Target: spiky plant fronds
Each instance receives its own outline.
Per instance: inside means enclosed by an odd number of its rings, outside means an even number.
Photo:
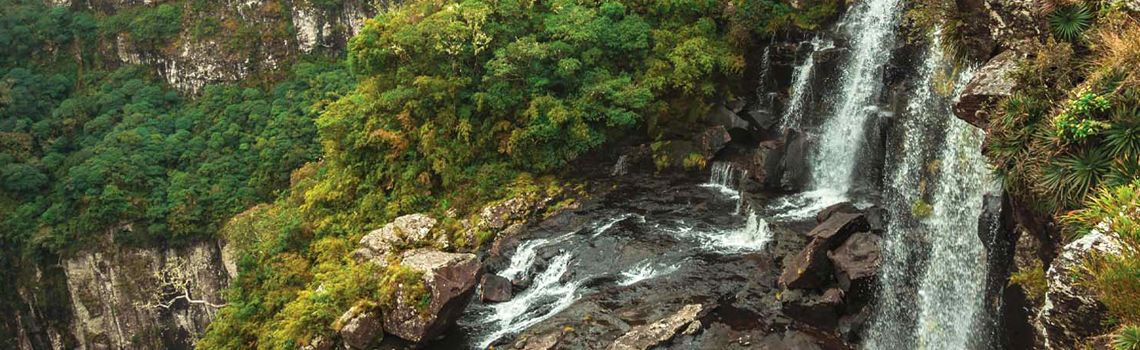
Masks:
[[[1093,15],[1087,6],[1081,3],[1054,8],[1047,17],[1054,35],[1061,39],[1069,41],[1076,41],[1082,38],[1083,34],[1092,25]]]
[[[1089,191],[1093,189],[1111,169],[1112,159],[1100,148],[1091,147],[1077,150],[1075,153],[1063,155],[1056,158],[1044,169],[1042,176],[1042,185],[1047,192],[1052,194],[1052,205],[1054,209],[1058,209],[1076,206],[1084,200]]]
[[[1140,350],[1140,326],[1126,326],[1114,337],[1113,346],[1115,350]]]

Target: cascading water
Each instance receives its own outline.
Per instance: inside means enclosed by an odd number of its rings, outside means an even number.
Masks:
[[[882,76],[883,68],[888,61],[895,41],[895,30],[901,10],[901,0],[868,0],[857,3],[845,16],[840,24],[851,40],[851,55],[844,67],[844,74],[841,83],[840,99],[837,104],[832,117],[827,120],[820,131],[820,142],[812,163],[812,189],[830,189],[845,194],[851,187],[853,174],[863,145],[865,124],[874,111],[875,102],[883,87]]]
[[[490,314],[485,318],[484,322],[494,329],[477,342],[479,349],[486,349],[501,337],[519,332],[552,316],[570,306],[577,298],[578,289],[584,281],[562,282],[563,275],[567,273],[573,257],[570,253],[563,253],[551,259],[547,268],[535,277],[532,285],[527,289],[509,301],[490,306]]]
[[[875,317],[867,332],[866,349],[967,349],[979,341],[986,270],[984,247],[977,234],[978,219],[982,212],[983,196],[996,186],[980,150],[983,137],[981,131],[954,117],[951,109],[953,96],[958,92],[952,88],[936,88],[950,82],[959,89],[970,77],[970,72],[960,73],[955,81],[951,66],[942,56],[938,35],[934,35],[933,43],[928,52],[901,125],[901,141],[886,162],[893,171],[886,180],[890,185],[885,194],[892,217],[883,244],[883,262],[879,277],[880,289]],[[930,214],[922,217],[922,206],[931,205]]]
[[[803,62],[794,68],[794,79],[788,104],[783,114],[780,130],[783,131],[799,129],[803,118],[803,111],[806,97],[810,92],[810,84],[815,66],[815,54],[820,51],[832,48],[834,45],[832,41],[823,39],[817,36],[810,43],[811,49]]]
[[[716,189],[725,195],[737,201],[736,213],[740,213],[743,208],[744,199],[739,190],[742,181],[748,174],[747,170],[743,169],[738,169],[733,163],[725,162],[714,162],[711,168],[709,182],[701,186]]]

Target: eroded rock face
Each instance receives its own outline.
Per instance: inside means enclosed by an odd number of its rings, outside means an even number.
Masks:
[[[866,292],[870,292],[869,288],[873,285],[874,277],[877,275],[882,262],[880,239],[879,235],[863,232],[853,234],[840,246],[827,254],[835,269],[835,275],[841,288],[845,291],[860,290]]]
[[[358,259],[364,260],[381,258],[395,251],[399,246],[413,243],[426,241],[430,237],[431,229],[435,227],[437,220],[423,214],[410,214],[395,219],[381,228],[373,231],[362,238],[360,242],[362,247],[353,254]]]
[[[1048,288],[1045,295],[1044,305],[1034,321],[1036,326],[1044,336],[1046,349],[1075,349],[1086,338],[1104,334],[1110,330],[1101,323],[1107,313],[1106,307],[1097,300],[1094,292],[1072,281],[1078,280],[1084,260],[1096,254],[1117,254],[1122,249],[1120,243],[1113,237],[1100,233],[1091,233],[1065,246],[1062,251],[1047,272]]]
[[[129,248],[111,244],[114,230],[99,248],[80,252],[63,262],[74,315],[73,332],[81,347],[87,349],[163,349],[192,347],[216,315],[217,309],[224,303],[221,292],[228,284],[229,278],[221,262],[219,250],[214,242],[200,242],[185,248],[164,250]]]
[[[698,318],[705,308],[700,304],[689,304],[681,308],[677,313],[650,324],[636,326],[624,335],[616,339],[609,349],[614,350],[643,350],[667,342],[680,332],[687,329],[696,324],[695,328],[700,329]]]
[[[985,112],[985,108],[1011,95],[1017,83],[1008,74],[1017,68],[1018,61],[1022,56],[1015,51],[1008,50],[993,58],[978,70],[966,86],[955,104],[953,109],[956,116],[977,127],[984,129],[988,122],[989,117]]]
[[[384,315],[383,325],[386,332],[411,342],[418,343],[432,339],[441,334],[454,324],[467,301],[473,293],[481,271],[481,265],[478,258],[473,254],[448,253],[429,249],[418,249],[403,253],[403,266],[422,273],[422,282],[430,297],[428,304],[421,309],[406,300],[407,290],[401,286],[395,294],[396,305],[394,309]]]

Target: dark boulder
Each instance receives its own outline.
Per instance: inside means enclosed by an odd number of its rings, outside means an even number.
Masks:
[[[824,209],[818,213],[816,217],[817,223],[822,223],[836,213],[857,213],[861,211],[850,202],[842,202],[830,206]]]
[[[340,317],[339,323],[343,325],[339,332],[344,343],[349,349],[369,349],[374,342],[383,335],[383,330],[379,318],[375,312],[371,311],[363,311],[358,307],[354,307]],[[322,347],[328,348],[322,338],[321,341],[314,341],[311,345],[316,349]]]
[[[827,254],[835,269],[835,276],[841,289],[847,293],[846,299],[849,304],[853,304],[855,310],[867,304],[873,296],[874,283],[882,262],[881,247],[881,238],[877,235],[864,232],[860,232],[852,235],[839,247]]]
[[[506,301],[512,298],[512,284],[510,280],[500,276],[492,274],[485,274],[481,280],[481,299],[485,302],[499,302]]]
[[[828,257],[828,252],[838,247],[856,232],[868,231],[869,226],[865,217],[861,214],[835,213],[807,234],[811,240],[805,248],[798,254],[785,261],[785,268],[779,279],[780,283],[787,288],[804,289],[819,289],[832,280],[833,270],[831,263]]]
[[[783,313],[789,317],[805,324],[827,331],[833,330],[837,327],[840,313],[840,308],[843,303],[843,292],[835,288],[830,288],[822,294],[815,294],[809,291],[801,290],[787,290],[781,293],[781,305]]]

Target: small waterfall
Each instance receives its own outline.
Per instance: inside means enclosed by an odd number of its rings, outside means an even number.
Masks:
[[[552,258],[547,268],[536,276],[531,286],[509,301],[496,304],[490,306],[490,313],[483,319],[483,323],[491,327],[492,331],[477,342],[479,349],[486,349],[502,337],[520,332],[564,310],[576,301],[578,297],[578,289],[585,280],[579,280],[568,282],[562,282],[563,275],[568,271],[572,258],[571,253],[563,253]]]
[[[851,40],[851,56],[844,67],[844,74],[841,84],[842,90],[835,94],[840,98],[831,118],[826,121],[821,130],[821,139],[812,163],[812,189],[828,188],[845,193],[850,189],[855,168],[864,142],[864,130],[866,122],[874,112],[874,105],[883,87],[882,74],[884,65],[888,62],[895,39],[894,31],[901,11],[900,0],[867,0],[858,3],[847,13],[840,24]]]
[[[867,332],[866,349],[963,349],[972,348],[979,339],[987,265],[984,259],[984,247],[977,234],[978,218],[982,214],[983,196],[997,186],[980,150],[984,136],[981,131],[956,118],[952,113],[952,98],[935,88],[940,79],[953,79],[952,69],[942,56],[937,34],[935,34],[903,120],[900,144],[886,161],[893,171],[886,180],[890,185],[886,194],[893,219],[888,223],[888,233],[883,241],[883,264],[880,271],[880,292],[875,316]],[[931,213],[925,217],[915,217],[911,207],[919,201],[931,203]],[[971,72],[958,74],[955,87],[959,89],[969,80]]]
[[[790,129],[794,130],[799,129],[803,118],[803,110],[806,97],[810,92],[810,85],[815,65],[815,56],[816,52],[825,50],[834,47],[833,41],[828,40],[824,40],[817,36],[810,43],[811,49],[803,62],[794,68],[794,79],[791,91],[791,95],[787,107],[784,112],[780,129],[782,132]]]
[[[522,243],[517,247],[515,252],[511,257],[508,267],[497,274],[509,280],[513,280],[519,277],[525,276],[533,264],[537,256],[538,248],[549,242],[547,239],[533,239]]]
[[[615,164],[611,173],[611,176],[625,176],[628,172],[628,156],[623,154],[624,155],[620,155]]]
[[[716,250],[733,252],[761,250],[771,239],[773,235],[768,223],[754,211],[750,211],[745,224],[743,227],[727,232],[714,234],[706,236],[705,246],[712,250]]]
[[[748,175],[747,170],[737,168],[735,164],[728,162],[714,162],[711,169],[709,182],[700,186],[716,189],[726,196],[737,201],[736,213],[740,213],[743,208],[744,200],[740,190],[743,181]]]
[[[762,55],[761,62],[761,67],[759,79],[758,89],[757,93],[762,93],[767,85],[768,78],[770,74],[771,67],[770,58],[770,45],[765,47]]]
[[[592,237],[596,237],[602,234],[607,231],[611,228],[616,224],[627,219],[637,217],[640,222],[645,222],[645,217],[640,215],[627,213],[618,216],[615,218],[602,224],[597,225],[592,228]]]

